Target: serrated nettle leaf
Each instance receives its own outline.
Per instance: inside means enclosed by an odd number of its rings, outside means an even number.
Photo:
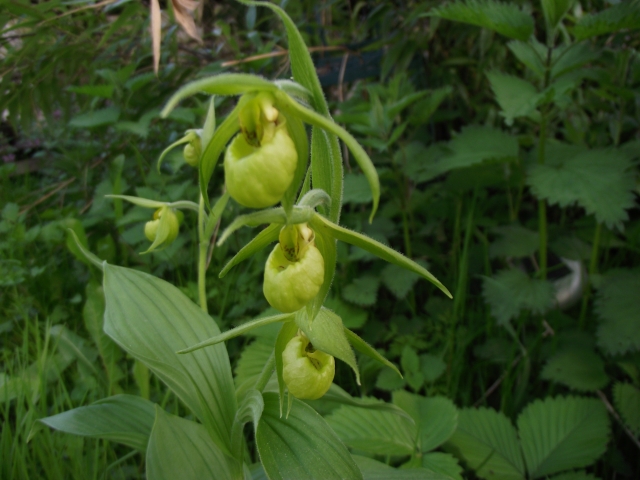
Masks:
[[[311,479],[326,480],[347,478],[356,480],[362,479],[362,475],[342,442],[326,421],[309,406],[295,398],[287,419],[281,417],[278,396],[272,393],[264,393],[264,410],[260,420],[256,434],[256,443],[265,472],[271,480],[298,479],[302,480]]]
[[[169,100],[161,112],[161,117],[166,118],[179,102],[189,97],[199,93],[206,93],[210,95],[240,95],[246,93],[261,91],[277,91],[278,87],[271,82],[261,77],[255,75],[236,73],[222,74],[197,80],[189,83],[178,90]]]
[[[605,407],[599,400],[573,397],[559,397],[534,401],[525,408],[518,418],[518,429],[527,468],[532,478],[540,478],[569,469],[585,467],[595,462],[605,451],[609,436],[609,421]]]
[[[214,478],[224,480],[233,480],[237,478],[241,468],[240,464],[222,452],[218,446],[214,443],[203,425],[167,413],[157,406],[155,420],[149,441],[146,457],[146,475],[149,480],[172,480],[178,478]]]
[[[366,310],[349,304],[336,297],[328,297],[325,301],[324,306],[333,311],[343,320],[343,323],[346,328],[358,329],[364,326],[368,318],[368,314]]]
[[[486,73],[497,101],[502,110],[501,115],[505,116],[505,123],[512,126],[514,118],[525,117],[529,117],[535,120],[539,119],[539,113],[535,108],[540,97],[538,92],[534,85],[521,78],[495,71]]]
[[[415,349],[408,345],[404,347],[401,356],[401,364],[402,368],[405,373],[410,372],[418,372],[420,369],[420,361]]]
[[[577,147],[551,142],[547,147],[545,163],[532,165],[528,172],[527,182],[531,187],[533,193],[537,198],[546,200],[550,203],[565,207],[577,204],[586,210],[587,214],[594,214],[598,222],[603,223],[608,227],[621,229],[623,223],[629,217],[626,211],[635,205],[634,192],[634,177],[626,172],[631,166],[628,155],[617,149],[597,149],[587,150]]]
[[[178,355],[174,352],[221,333],[215,322],[173,285],[150,275],[133,270],[104,264],[104,287],[106,306],[104,331],[117,343],[132,356],[147,365],[185,404],[205,425],[217,444],[225,450],[229,447],[231,423],[236,411],[236,401],[229,359],[225,346],[221,344],[186,355]]]
[[[508,47],[518,60],[528,67],[536,76],[539,79],[543,79],[545,71],[544,60],[545,59],[544,52],[545,47],[538,42],[533,36],[527,43],[519,40],[513,40],[507,43]]]
[[[609,355],[617,355],[640,350],[640,312],[637,301],[637,295],[640,290],[640,270],[621,270],[609,271],[603,276],[598,288],[595,304],[595,310],[601,321],[597,333],[599,346]]]
[[[582,391],[595,391],[604,387],[609,381],[604,368],[604,363],[599,355],[596,354],[592,349],[577,347],[565,347],[551,357],[547,362],[541,374],[542,378],[564,384],[571,388]]]
[[[548,30],[553,30],[557,25],[575,1],[573,0],[542,0],[542,7]]]
[[[444,361],[440,358],[430,354],[421,354],[420,357],[420,367],[423,374],[426,382],[434,382],[443,374],[446,369],[446,365]]]
[[[452,401],[444,397],[424,397],[401,390],[393,393],[393,402],[409,414],[414,420],[418,428],[418,447],[421,452],[428,452],[440,446],[452,436],[457,426],[458,412]]]
[[[375,304],[377,297],[377,293],[380,283],[379,278],[369,275],[356,278],[348,285],[343,288],[342,293],[343,298],[348,301],[357,305],[364,306],[371,306]]]
[[[437,174],[445,173],[453,169],[468,167],[490,160],[510,160],[517,158],[519,150],[517,138],[500,130],[484,126],[470,126],[465,128],[452,140],[447,144],[452,154],[443,156],[433,167]]]
[[[381,273],[381,278],[383,283],[394,295],[398,299],[404,299],[411,290],[420,277],[419,275],[396,265],[390,264],[383,269]],[[420,262],[424,268],[428,268],[426,262]]]
[[[467,0],[448,3],[431,10],[428,15],[470,24],[489,29],[508,37],[525,41],[533,34],[534,25],[533,18],[513,4],[503,3],[493,0]]]
[[[429,272],[414,261],[409,259],[400,253],[364,235],[339,226],[323,217],[315,213],[310,222],[312,227],[316,232],[321,231],[326,231],[336,239],[361,248],[379,257],[388,262],[402,267],[419,274],[422,277],[428,280],[451,298],[452,297],[447,288]]]
[[[347,339],[352,346],[359,352],[377,361],[390,368],[401,378],[403,377],[396,365],[391,362],[382,355],[370,345],[349,329],[345,328],[344,330]]]
[[[369,410],[357,407],[342,406],[327,416],[327,421],[343,442],[351,448],[373,454],[390,455],[411,455],[415,449],[416,427],[413,422],[401,416],[386,412]]]
[[[259,318],[245,323],[225,332],[214,336],[208,339],[186,348],[176,352],[183,355],[200,349],[206,347],[215,345],[236,337],[245,334],[254,329],[260,327],[274,323],[291,321],[294,317],[293,314],[281,314],[277,315]]]
[[[103,439],[125,444],[140,451],[145,452],[155,417],[155,411],[154,404],[140,397],[129,395],[116,395],[98,401],[89,406],[77,408],[55,415],[38,420],[51,428],[71,434]]]
[[[225,266],[221,271],[218,278],[223,278],[234,266],[240,263],[272,243],[278,240],[279,233],[282,226],[278,224],[272,224],[265,228],[240,250]]]
[[[555,296],[552,284],[546,280],[532,279],[524,272],[518,269],[507,269],[500,272],[492,278],[484,277],[483,296],[491,308],[491,312],[499,324],[504,326],[508,324],[510,320],[518,316],[522,310],[527,309],[537,314],[542,313],[553,305]]]
[[[362,175],[351,173],[347,173],[344,177],[344,188],[343,203],[346,204],[350,203],[353,204],[365,204],[371,202],[372,198],[370,189],[366,177]]]
[[[614,385],[613,394],[616,408],[620,413],[625,423],[629,428],[633,432],[637,435],[640,433],[640,390],[631,384],[627,383],[618,382]]]
[[[539,245],[539,233],[525,228],[518,225],[512,225],[508,226],[502,226],[493,228],[491,232],[501,236],[491,243],[489,249],[490,256],[494,258],[498,257],[503,258],[513,257],[518,258],[527,257],[535,253]]]
[[[479,409],[464,409],[459,411],[458,426],[454,434],[447,443],[447,447],[454,452],[456,456],[463,459],[469,467],[474,470],[478,477],[488,479],[525,480],[525,471],[523,458],[515,429],[507,417],[503,414],[490,409],[481,408]]]
[[[341,318],[328,309],[322,308],[314,319],[310,320],[307,314],[306,309],[302,309],[295,314],[295,321],[299,329],[308,337],[314,348],[333,356],[347,363],[353,370],[356,376],[356,381],[359,386],[360,382],[360,376],[356,360],[355,355],[344,333],[344,329]]]
[[[640,28],[640,3],[636,1],[630,1],[626,2],[621,2],[606,9],[600,12],[588,14],[580,18],[572,30],[572,32],[578,40],[581,40],[622,30],[627,28],[631,30]]]
[[[552,56],[551,78],[555,79],[592,61],[596,60],[599,56],[599,52],[593,50],[591,42],[583,42],[560,46],[554,49]]]
[[[404,378],[399,376],[396,372],[388,368],[385,368],[381,370],[376,379],[375,387],[381,390],[392,392],[403,388],[406,386],[406,382]]]

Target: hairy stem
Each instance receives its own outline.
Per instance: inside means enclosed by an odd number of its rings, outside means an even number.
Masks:
[[[204,206],[204,198],[200,194],[200,198],[198,214],[198,232],[199,242],[198,265],[198,292],[200,307],[206,313],[208,313],[206,294],[206,274],[207,252],[209,242],[205,234],[205,222],[206,222]]]

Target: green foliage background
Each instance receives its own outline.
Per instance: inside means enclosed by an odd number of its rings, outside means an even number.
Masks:
[[[369,225],[371,195],[364,177],[346,154],[342,225],[365,233],[425,265],[454,293],[452,302],[413,273],[385,264],[359,248],[338,243],[338,267],[327,306],[340,315],[346,325],[398,365],[404,378],[364,357],[359,358],[362,386],[346,366],[339,364],[335,382],[354,398],[374,397],[396,404],[414,418],[326,399],[310,402],[352,452],[361,472],[380,472],[379,460],[391,466],[422,467],[450,478],[636,478],[640,473],[638,458],[640,423],[640,272],[639,159],[640,9],[638,2],[562,1],[372,2],[290,1],[284,6],[311,47],[332,115],[363,144],[378,168],[382,184],[381,206]],[[258,73],[270,79],[290,77],[283,26],[268,10],[231,3],[205,3],[198,14],[204,43],[192,42],[176,25],[168,4],[160,71],[153,75],[147,4],[129,1],[107,3],[7,0],[0,14],[2,96],[0,262],[0,478],[104,478],[141,478],[145,471],[140,438],[133,436],[124,444],[54,432],[35,421],[116,394],[134,394],[164,407],[167,425],[193,413],[142,364],[125,354],[102,330],[104,302],[99,278],[66,235],[68,227],[103,260],[156,275],[176,285],[188,298],[197,299],[195,257],[198,247],[190,211],[176,242],[163,251],[140,255],[148,246],[142,228],[150,211],[103,197],[107,194],[126,194],[170,202],[198,196],[197,174],[182,163],[180,149],[170,153],[160,175],[154,167],[159,153],[188,129],[202,124],[208,107],[205,97],[191,97],[162,122],[157,116],[171,94],[187,81],[222,72]],[[254,234],[245,228],[212,251],[208,282],[209,309],[223,331],[270,312],[261,293],[264,253],[255,256],[219,280],[216,273]],[[255,383],[278,333],[265,328],[226,343],[239,392]],[[572,273],[585,287],[558,309],[557,292]],[[220,196],[224,177],[219,166],[208,191],[213,198]],[[220,120],[234,107],[229,99],[215,98]],[[223,229],[242,209],[231,203],[220,222]],[[141,429],[148,428],[149,404],[139,399]],[[246,454],[257,461],[254,444]]]

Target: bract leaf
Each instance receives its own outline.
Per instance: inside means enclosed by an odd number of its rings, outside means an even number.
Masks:
[[[278,397],[272,393],[264,393],[264,410],[256,434],[256,443],[265,472],[271,480],[295,479],[300,480],[314,479],[321,480],[337,480],[346,478],[355,480],[362,479],[362,475],[345,446],[323,418],[303,402],[293,398],[292,407],[287,419],[281,418]]]
[[[156,405],[156,418],[150,438],[146,458],[146,470],[147,478],[151,480],[173,480],[179,478],[214,478],[222,480],[233,480],[237,478],[240,465],[221,451],[208,434],[206,428],[202,425],[167,413]]]
[[[345,334],[348,341],[357,351],[377,361],[390,368],[394,371],[402,378],[402,375],[396,365],[395,365],[378,352],[370,345],[349,329],[345,328]]]
[[[378,242],[360,233],[355,232],[339,226],[316,213],[311,219],[311,226],[316,232],[321,231],[326,231],[336,239],[361,248],[379,257],[388,262],[405,268],[418,274],[432,283],[450,298],[453,298],[447,288],[429,272],[423,267],[393,249]]]
[[[609,421],[605,407],[599,400],[573,397],[558,397],[534,401],[525,408],[518,418],[518,428],[525,459],[531,478],[547,477],[548,475],[572,468],[578,468],[590,465],[605,452],[609,434]]]
[[[413,453],[415,448],[416,428],[412,421],[398,415],[387,412],[379,411],[344,405],[333,411],[326,419],[329,424],[344,443],[351,448],[373,454],[392,455],[409,455]]]
[[[360,376],[356,360],[355,355],[345,335],[341,318],[328,309],[322,308],[314,319],[310,321],[305,308],[297,312],[295,316],[295,321],[298,326],[310,340],[315,349],[319,350],[335,357],[347,363],[353,370],[356,376],[356,381],[359,386],[360,382]]]
[[[268,245],[278,240],[279,233],[282,226],[279,224],[271,224],[263,230],[240,250],[225,266],[221,271],[218,278],[222,278],[235,266],[264,248]]]
[[[236,401],[229,359],[225,346],[221,344],[186,355],[177,355],[175,352],[220,333],[216,323],[173,285],[150,275],[130,269],[104,264],[104,287],[106,306],[104,331],[117,343],[132,356],[148,366],[185,404],[206,426],[217,445],[228,450],[231,423],[236,411]]]
[[[187,348],[181,350],[175,353],[182,354],[187,354],[205,347],[215,345],[217,344],[246,333],[253,329],[277,322],[286,322],[293,319],[293,314],[281,314],[272,316],[260,318],[247,322],[237,327],[203,341]]]
[[[513,4],[503,3],[493,0],[468,0],[464,2],[460,1],[447,3],[431,10],[427,15],[439,17],[444,19],[466,23],[489,29],[508,37],[525,41],[532,35],[534,26],[533,18]]]
[[[284,225],[287,221],[287,215],[282,207],[277,207],[258,211],[236,217],[230,225],[228,225],[222,233],[217,243],[218,246],[222,245],[229,237],[233,233],[237,230],[245,226],[254,227],[259,225],[268,223]]]
[[[315,318],[321,310],[331,286],[335,272],[337,261],[337,253],[336,240],[325,232],[319,231],[315,233],[315,244],[322,256],[324,261],[324,281],[317,295],[306,307],[309,318]]]
[[[208,193],[208,185],[220,156],[227,144],[231,139],[239,130],[239,123],[238,118],[239,112],[245,102],[241,99],[235,107],[215,131],[209,142],[202,144],[202,155],[199,164],[199,180],[200,190],[205,202],[206,206],[210,208]]]
[[[44,424],[50,427],[67,433],[95,438],[100,438],[124,444],[143,452],[146,450],[155,417],[155,411],[154,404],[140,397],[131,395],[116,395],[98,401],[89,406],[80,407],[55,415],[38,420]]]
[[[459,411],[458,426],[456,431],[447,444],[456,455],[464,460],[471,469],[475,470],[476,475],[484,479],[525,480],[525,474],[524,463],[515,428],[504,414],[491,409],[482,408],[478,409],[464,409]]]
[[[316,127],[321,128],[330,134],[334,134],[342,140],[352,153],[354,158],[367,179],[372,192],[373,200],[373,208],[370,217],[371,222],[378,206],[380,194],[380,185],[376,169],[368,155],[365,151],[350,133],[345,130],[332,120],[317,113],[303,106],[284,94],[278,97],[280,107],[291,115],[296,115],[304,121]]]
[[[255,75],[238,73],[225,73],[193,81],[180,88],[169,100],[161,112],[161,117],[166,118],[179,102],[184,99],[199,93],[206,93],[210,95],[239,95],[252,92],[265,91],[277,91],[278,87],[271,82],[261,77]]]
[[[283,113],[286,119],[287,130],[295,146],[298,157],[297,165],[292,182],[290,186],[285,193],[282,199],[282,204],[286,212],[290,213],[297,196],[297,193],[303,181],[309,162],[309,142],[306,130],[301,120],[295,117]]]

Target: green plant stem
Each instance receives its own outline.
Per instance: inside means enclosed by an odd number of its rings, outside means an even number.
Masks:
[[[207,252],[209,244],[209,238],[206,237],[205,233],[205,224],[206,220],[204,206],[204,198],[200,194],[200,198],[198,214],[198,230],[199,242],[198,265],[198,292],[200,307],[206,313],[208,313],[206,290],[206,272]]]
[[[591,290],[591,277],[597,273],[598,259],[598,254],[601,237],[602,223],[597,223],[594,233],[594,236],[591,254],[588,274],[589,276],[587,283],[585,286],[582,302],[579,323],[580,329],[585,329],[586,316]]]
[[[257,380],[254,388],[259,391],[262,392],[266,386],[272,375],[275,364],[275,349],[271,354],[259,376]]]

